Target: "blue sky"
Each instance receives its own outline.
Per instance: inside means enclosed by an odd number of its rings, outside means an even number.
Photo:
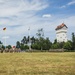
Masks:
[[[30,26],[30,36],[34,36],[36,37],[37,30],[41,28],[45,29],[44,30],[45,37],[49,37],[52,42],[56,38],[55,29],[57,26],[64,22],[67,25],[68,29],[68,34],[67,32],[68,39],[71,39],[71,33],[74,32],[75,32],[75,0],[0,0],[0,39],[3,43],[4,45],[4,39],[6,34],[6,41],[7,45],[12,44],[10,45],[15,45],[16,43],[16,41],[22,41],[20,40],[24,37],[22,36],[28,36],[28,29]],[[5,26],[7,28],[5,33],[3,30],[2,30]]]

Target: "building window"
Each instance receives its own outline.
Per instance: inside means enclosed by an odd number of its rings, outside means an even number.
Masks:
[[[59,35],[56,36],[59,37]]]

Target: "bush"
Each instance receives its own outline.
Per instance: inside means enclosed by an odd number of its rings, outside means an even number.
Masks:
[[[29,49],[29,46],[27,45],[21,44],[20,49],[23,50]]]
[[[59,49],[60,48],[58,43],[54,44],[52,44],[51,48],[54,49]]]
[[[64,49],[71,50],[72,48],[72,46],[70,42],[69,41],[65,43],[63,47]]]

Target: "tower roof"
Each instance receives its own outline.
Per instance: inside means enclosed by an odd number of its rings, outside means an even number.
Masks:
[[[55,30],[58,30],[64,27],[68,28],[63,22],[61,25],[57,26]]]

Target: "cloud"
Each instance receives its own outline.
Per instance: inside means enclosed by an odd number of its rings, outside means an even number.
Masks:
[[[3,3],[4,1],[5,0],[0,0],[0,3]]]
[[[59,8],[66,8],[66,5],[64,5]]]
[[[75,0],[72,1],[67,3],[67,4],[60,7],[58,8],[66,8],[67,7],[75,4]]]
[[[12,16],[16,15],[16,17],[19,13],[27,11],[25,12],[29,11],[27,12],[32,11],[38,11],[44,9],[48,6],[45,2],[42,2],[38,0],[39,1],[32,0],[31,2],[26,0],[25,1],[23,0],[17,0],[19,1],[12,0],[8,0],[6,1],[4,0],[4,3],[3,5],[0,5],[0,15],[1,17],[5,16],[3,17],[8,16]],[[2,1],[1,0],[1,2],[2,2]]]
[[[68,6],[75,4],[75,0],[74,0],[70,2],[66,5],[70,5]]]
[[[43,1],[43,2],[39,0],[38,1],[32,0],[31,1],[31,2],[28,0],[17,0],[19,1],[11,0],[0,0],[0,1],[4,3],[3,5],[0,5],[0,24],[3,25],[7,25],[7,26],[11,25],[9,26],[13,25],[11,26],[16,25],[24,25],[24,21],[26,21],[25,24],[27,24],[33,20],[31,18],[33,17],[34,19],[35,14],[39,11],[44,9],[49,5],[47,3]],[[30,19],[28,23],[28,17]]]
[[[50,18],[51,16],[51,14],[45,14],[41,17],[46,18]]]
[[[9,37],[10,36],[6,36],[2,37],[2,39],[8,39]]]

